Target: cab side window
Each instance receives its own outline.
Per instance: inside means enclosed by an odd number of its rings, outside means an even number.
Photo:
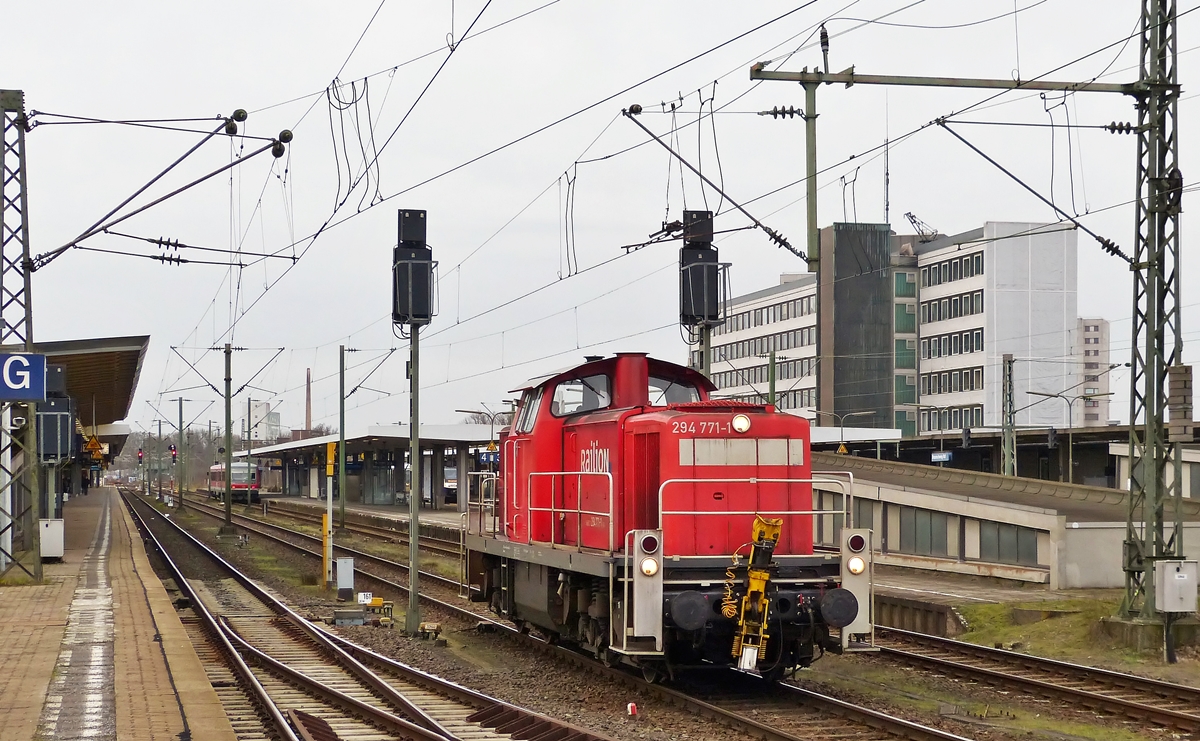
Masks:
[[[522,400],[516,423],[515,428],[518,433],[528,433],[532,431],[538,413],[543,389],[539,388],[526,392]]]
[[[551,412],[554,416],[559,417],[606,408],[611,402],[608,378],[604,375],[595,375],[582,378],[563,381],[556,387],[551,404]]]

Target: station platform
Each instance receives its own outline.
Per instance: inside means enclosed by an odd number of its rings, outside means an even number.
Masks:
[[[41,585],[0,586],[0,719],[0,741],[27,741],[31,739],[235,739],[233,729],[167,593],[151,567],[142,541],[114,487],[95,487],[89,495],[72,499],[63,506],[65,525],[64,559],[44,564],[44,579]]]

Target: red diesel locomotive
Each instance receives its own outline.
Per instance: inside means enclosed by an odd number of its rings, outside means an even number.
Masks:
[[[820,650],[853,650],[871,645],[869,531],[843,528],[841,553],[814,552],[814,518],[835,514],[814,511],[808,421],[767,406],[710,398],[712,383],[692,369],[637,354],[617,354],[532,382],[524,390],[512,424],[503,432],[492,528],[471,525],[467,534],[468,572],[473,600],[486,601],[501,616],[589,649],[607,663],[622,662],[642,668],[649,681],[694,665],[729,665],[775,678],[812,662]],[[817,477],[843,490],[847,510],[851,494],[846,477]]]

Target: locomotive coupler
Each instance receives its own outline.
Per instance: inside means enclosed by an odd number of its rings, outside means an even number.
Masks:
[[[750,558],[747,570],[746,590],[741,603],[736,631],[734,636],[731,653],[737,660],[739,669],[746,671],[754,670],[759,662],[765,659],[768,640],[767,625],[770,601],[767,592],[775,565],[772,561],[773,551],[780,538],[783,518],[764,518],[757,514],[753,526],[753,538]]]

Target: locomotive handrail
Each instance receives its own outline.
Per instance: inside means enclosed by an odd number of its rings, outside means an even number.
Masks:
[[[555,523],[554,515],[560,511],[554,504],[555,488],[551,477],[551,508],[534,507],[532,495],[533,489],[533,479],[536,475],[554,477],[571,475],[580,479],[577,483],[581,485],[581,476],[602,476],[606,478],[608,486],[608,512],[602,512],[583,510],[581,506],[581,497],[577,491],[575,510],[564,509],[560,510],[564,515],[573,511],[577,516],[578,540],[576,546],[577,551],[582,552],[582,515],[587,514],[607,518],[609,535],[607,552],[611,555],[614,550],[615,526],[614,493],[614,480],[611,472],[560,471],[556,472],[529,472],[528,498],[529,502],[527,508],[531,515],[535,512],[551,512],[551,524],[550,543],[554,545]],[[525,543],[532,544],[532,529],[533,521],[531,516]]]
[[[668,479],[660,485],[658,495],[658,508],[659,512],[658,529],[662,530],[665,516],[691,515],[695,516],[766,515],[817,515],[838,514],[839,510],[832,509],[796,510],[754,510],[750,511],[710,510],[697,511],[693,510],[665,510],[663,504],[664,493],[668,485],[694,483],[766,483],[807,484],[820,483],[837,485],[842,491],[842,515],[846,516],[852,496],[853,482],[820,478],[797,479],[755,478],[686,478]]]
[[[479,511],[478,523],[479,527],[478,532],[481,536],[486,534],[484,523],[486,517],[490,517],[491,534],[495,535],[498,531],[498,524],[496,520],[496,491],[495,484],[498,478],[497,474],[493,472],[468,472],[467,508],[468,512]],[[469,487],[470,477],[479,477],[478,500],[472,501]],[[471,518],[467,517],[466,531],[471,534]],[[490,501],[485,495],[490,483],[492,495]],[[490,512],[490,516],[485,514]]]
[[[851,528],[855,528],[854,521],[853,495],[854,487],[854,473],[847,471],[813,471],[813,474],[824,476],[843,476],[847,477],[849,485],[849,493],[843,488],[844,503],[846,508],[846,527]]]

